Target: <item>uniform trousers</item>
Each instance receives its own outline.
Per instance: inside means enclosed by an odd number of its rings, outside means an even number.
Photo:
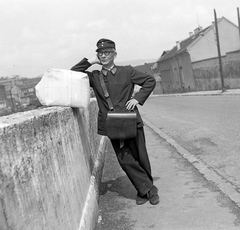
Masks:
[[[145,136],[143,127],[137,128],[137,137],[124,140],[124,146],[120,148],[120,140],[115,140],[111,139],[111,142],[116,154],[119,164],[126,174],[138,192],[139,196],[143,196],[150,191],[153,186],[153,179],[151,173],[151,168],[149,159],[146,147]]]

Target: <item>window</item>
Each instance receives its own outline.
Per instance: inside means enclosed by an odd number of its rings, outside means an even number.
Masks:
[[[0,104],[4,104],[5,103],[5,99],[4,98],[0,98]]]

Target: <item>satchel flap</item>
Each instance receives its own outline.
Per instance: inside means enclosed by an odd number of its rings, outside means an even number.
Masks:
[[[137,115],[136,112],[120,112],[110,111],[109,110],[108,115],[107,117],[110,118],[110,117],[114,119],[115,118],[131,119],[136,119]]]
[[[136,136],[137,126],[137,116],[136,112],[133,111],[129,112],[121,112],[109,111],[107,115],[106,123],[107,129],[107,134],[110,139],[125,139],[132,138]]]

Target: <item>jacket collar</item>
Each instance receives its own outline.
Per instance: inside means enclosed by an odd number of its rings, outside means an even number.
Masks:
[[[109,69],[102,68],[101,72],[102,72],[104,76],[108,76],[107,75],[109,71],[110,71],[114,76],[117,71],[117,69],[115,65],[114,65]]]

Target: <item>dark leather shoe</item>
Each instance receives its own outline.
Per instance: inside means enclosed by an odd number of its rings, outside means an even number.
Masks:
[[[153,186],[151,190],[147,193],[147,197],[148,197],[150,204],[155,205],[159,203],[159,200],[158,191],[157,187]]]
[[[143,196],[140,196],[138,192],[136,199],[136,203],[137,205],[141,205],[145,204],[148,200],[147,194]]]

